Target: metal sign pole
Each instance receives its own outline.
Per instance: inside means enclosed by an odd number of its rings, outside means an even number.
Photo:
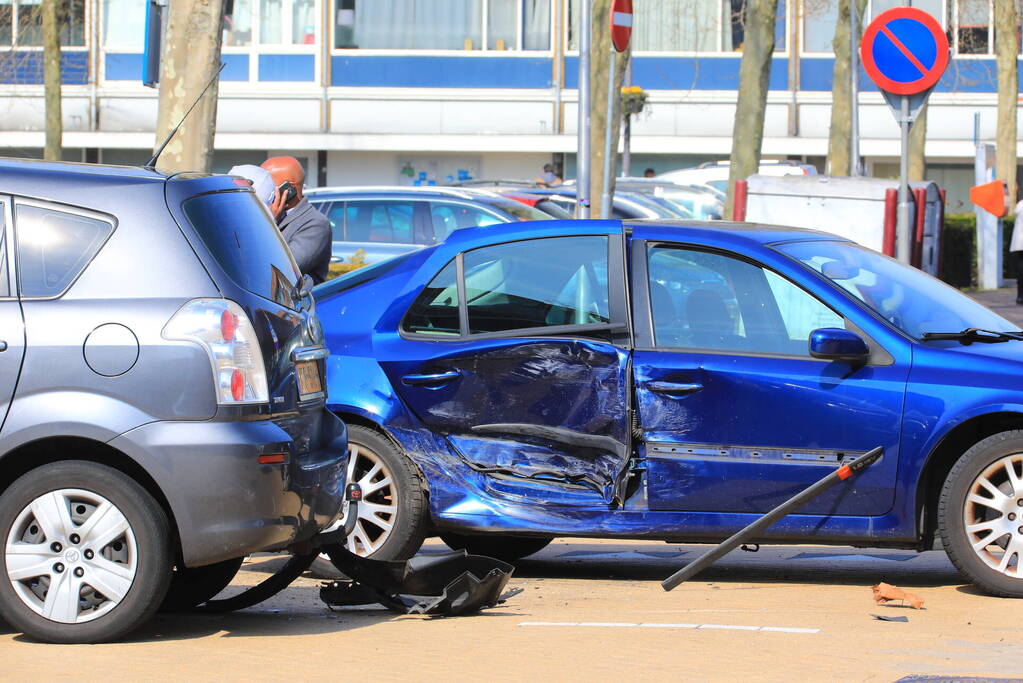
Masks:
[[[612,168],[614,157],[614,153],[612,137],[616,70],[616,51],[613,44],[610,49],[608,75],[608,81],[607,112],[605,124],[604,157],[600,214],[601,219],[611,218],[612,194],[610,188],[612,177]]]
[[[909,264],[911,255],[910,214],[909,189],[908,178],[909,134],[911,124],[910,107],[910,96],[902,95],[901,100],[901,113],[899,122],[901,131],[900,183],[898,190],[898,211],[896,237],[896,258],[901,262]]]
[[[859,69],[858,50],[853,42],[858,35],[858,15],[857,0],[848,0],[850,7],[850,76],[851,82],[850,93],[851,105],[850,152],[850,174],[855,177],[862,176],[862,168],[860,155],[859,134],[858,99],[858,76]]]
[[[577,154],[577,204],[576,217],[582,219],[589,218],[590,214],[590,86],[590,69],[591,19],[591,3],[584,0],[580,6],[579,47],[580,51],[579,66]]]

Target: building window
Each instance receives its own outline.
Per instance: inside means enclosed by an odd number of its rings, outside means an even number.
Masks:
[[[138,0],[102,0],[101,10],[103,27],[102,34],[104,47],[129,48],[142,49],[144,40],[146,8],[146,3]]]
[[[955,36],[955,51],[959,54],[990,54],[993,42],[990,40],[991,16],[990,0],[958,0],[956,4],[957,16],[957,28]]]
[[[458,50],[550,50],[551,6],[555,0],[335,0],[335,22],[334,47],[339,49]]]
[[[833,53],[832,43],[838,19],[838,10],[839,0],[804,0],[802,5],[803,51],[809,53]],[[902,0],[868,0],[868,5],[864,15],[859,18],[859,26],[861,31],[877,16],[883,11],[907,4]],[[945,0],[912,0],[911,5],[916,8],[922,9],[930,14],[945,28],[949,25]],[[979,0],[985,3],[989,0]]]
[[[747,0],[648,0],[634,4],[634,20],[631,47],[634,52],[695,52],[726,53],[741,52],[744,40]],[[786,46],[786,0],[779,0],[775,36],[775,51],[784,51]],[[570,0],[569,49],[577,50],[578,27],[580,19],[580,0]]]
[[[19,47],[42,47],[41,0],[0,0],[0,45]],[[62,46],[73,47],[85,46],[84,22],[85,16],[85,0],[62,0],[58,9],[58,18],[60,42]]]

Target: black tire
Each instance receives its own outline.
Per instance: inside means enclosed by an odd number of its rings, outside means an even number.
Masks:
[[[368,449],[377,455],[391,473],[393,489],[396,494],[397,512],[388,537],[380,546],[366,556],[376,560],[406,560],[417,553],[426,537],[429,520],[422,478],[417,468],[395,445],[389,438],[372,429],[358,425],[349,426],[349,444]],[[367,502],[374,502],[375,493],[364,496]]]
[[[142,625],[156,612],[167,591],[171,576],[172,557],[168,519],[158,502],[136,482],[118,470],[97,463],[82,461],[64,461],[41,466],[20,477],[0,497],[0,609],[4,618],[13,628],[39,640],[56,643],[96,643],[116,640]],[[7,541],[19,516],[31,503],[44,494],[64,489],[80,489],[106,499],[123,515],[134,538],[137,568],[122,599],[108,611],[88,621],[77,623],[64,623],[46,618],[32,609],[19,595],[8,575]],[[79,557],[90,558],[88,540],[82,539]],[[97,556],[105,548],[121,549],[121,541],[96,549]],[[63,550],[65,557],[73,549],[69,546]]]
[[[241,557],[197,568],[175,568],[168,591],[159,611],[170,612],[189,611],[213,598],[229,585],[238,572],[245,558]]]
[[[441,540],[451,548],[455,550],[465,550],[472,554],[481,555],[491,557],[509,562],[513,562],[538,552],[551,543],[553,537],[528,537],[497,535],[465,535],[446,533],[440,535]]]
[[[1004,458],[1023,453],[1023,431],[1017,430],[996,434],[981,441],[966,451],[949,472],[941,492],[938,508],[938,526],[945,550],[953,563],[964,576],[987,593],[1000,597],[1023,598],[1023,485],[1014,487],[1005,470]],[[1000,558],[986,550],[976,551],[973,546],[973,540],[981,541],[987,537],[992,541],[984,548],[991,548],[995,541],[1015,542],[1017,551],[1008,550],[1010,566],[1015,555],[1015,568],[1008,567],[1021,578],[1015,578],[986,563],[981,554],[994,563]],[[997,489],[1008,496],[1004,511],[1000,512],[990,506],[967,502],[967,497],[981,475]],[[967,529],[966,515],[976,523],[993,523],[990,537],[981,530],[975,538]],[[1019,477],[1023,463],[1023,457],[1013,464],[1015,474]],[[989,492],[982,497],[996,499]]]

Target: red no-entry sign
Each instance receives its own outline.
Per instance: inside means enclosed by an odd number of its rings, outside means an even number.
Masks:
[[[614,48],[619,52],[623,52],[628,48],[631,37],[633,20],[633,5],[632,0],[614,0],[611,9],[611,37]]]

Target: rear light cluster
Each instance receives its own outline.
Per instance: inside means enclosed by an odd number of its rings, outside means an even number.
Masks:
[[[219,405],[267,403],[269,399],[266,374],[261,351],[252,323],[238,304],[226,299],[195,299],[182,306],[164,327],[163,338],[170,340],[193,341],[206,349],[212,365],[216,395]]]

